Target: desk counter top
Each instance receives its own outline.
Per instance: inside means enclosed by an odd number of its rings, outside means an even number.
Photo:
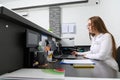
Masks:
[[[87,77],[94,78],[92,77],[97,78],[117,78],[117,73],[119,73],[112,68],[102,61],[92,60],[96,63],[95,64],[94,68],[74,68],[73,65],[65,64],[60,64],[60,61],[58,61],[54,63],[49,63],[51,64],[49,68],[64,68],[65,70],[65,76],[68,77]],[[77,58],[80,59],[82,58]]]
[[[118,73],[120,73],[116,71],[110,67],[106,64],[101,61],[97,61],[93,60],[95,63],[95,64],[94,68],[74,68],[73,65],[65,64],[60,64],[60,63],[59,59],[57,62],[49,63],[49,66],[45,68],[47,69],[50,68],[48,69],[54,68],[52,69],[58,68],[56,69],[60,68],[65,69],[64,77],[66,78],[67,77],[83,78],[104,78],[102,79],[106,78],[115,79],[119,79],[118,77]],[[34,76],[38,75],[38,73],[40,74],[39,68],[31,68],[33,69],[29,68],[24,70],[23,68],[22,71],[23,73],[21,74],[22,76],[27,75],[27,77],[32,77],[32,76],[35,78],[37,77],[35,77]],[[17,75],[21,73],[21,72],[19,69],[17,72]],[[6,75],[11,75],[11,73],[10,73]],[[41,76],[37,76],[38,78]],[[20,73],[18,72],[19,70],[20,72]],[[35,73],[34,74],[34,75],[31,74]]]

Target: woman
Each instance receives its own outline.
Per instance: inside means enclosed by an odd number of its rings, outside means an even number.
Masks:
[[[118,65],[116,61],[115,62],[116,56],[116,47],[114,39],[111,33],[107,30],[105,25],[103,21],[100,17],[96,16],[92,16],[94,17],[89,18],[87,28],[88,26],[89,35],[92,42],[90,49],[90,51],[81,53],[77,52],[73,51],[75,52],[72,52],[72,54],[77,55],[82,55],[86,58],[94,59],[99,60],[103,60],[103,61],[114,69],[118,71]]]

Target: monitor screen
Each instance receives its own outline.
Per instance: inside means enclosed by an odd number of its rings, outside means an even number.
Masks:
[[[26,31],[26,47],[37,47],[39,44],[40,37],[39,33],[36,32],[28,29]]]

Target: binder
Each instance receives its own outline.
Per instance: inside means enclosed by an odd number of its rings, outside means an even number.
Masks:
[[[93,65],[91,64],[92,65],[87,64],[89,65],[85,64],[87,65],[77,64],[73,64],[73,67],[76,68],[94,68],[95,65]]]

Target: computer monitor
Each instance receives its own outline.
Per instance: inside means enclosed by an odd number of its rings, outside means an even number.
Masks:
[[[39,33],[29,29],[27,29],[26,32],[26,47],[37,47],[39,45],[40,35]]]

